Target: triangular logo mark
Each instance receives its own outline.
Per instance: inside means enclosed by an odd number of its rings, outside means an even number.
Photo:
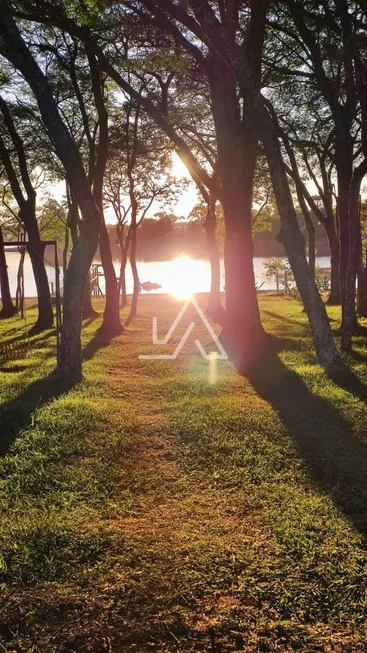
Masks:
[[[152,331],[153,329],[152,340],[153,344],[158,346],[167,344],[170,340],[186,312],[191,304],[195,309],[196,313],[206,328],[212,340],[219,352],[216,357],[217,360],[227,360],[228,356],[204,313],[200,307],[195,296],[191,296],[184,304],[164,338],[158,339],[158,321],[156,316],[153,319]],[[189,326],[177,345],[174,354],[140,355],[138,359],[162,359],[169,360],[176,359],[180,352],[195,326],[197,322],[191,322]],[[200,341],[196,339],[195,343],[204,360],[211,360],[211,354],[207,354]]]

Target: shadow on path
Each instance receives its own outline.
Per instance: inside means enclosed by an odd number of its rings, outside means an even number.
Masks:
[[[296,444],[305,461],[310,474],[314,482],[321,491],[328,493],[339,508],[361,533],[367,536],[367,432],[365,439],[354,433],[350,424],[336,407],[327,400],[312,393],[299,376],[284,365],[277,355],[270,358],[265,370],[253,371],[248,378],[257,393],[273,407]],[[337,383],[358,396],[367,396],[367,389],[352,373],[343,375],[343,384],[338,378]]]
[[[83,349],[82,353],[83,361],[87,361],[91,359],[97,352],[99,350],[108,346],[113,338],[97,331],[93,337]]]
[[[31,423],[31,416],[36,409],[41,407],[53,399],[65,394],[74,387],[76,381],[62,379],[55,372],[48,376],[33,383],[17,396],[4,403],[0,407],[0,455],[5,455],[12,443],[20,433],[24,429]]]

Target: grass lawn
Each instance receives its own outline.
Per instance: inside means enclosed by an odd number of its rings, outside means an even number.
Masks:
[[[73,389],[62,388],[51,375],[55,360],[55,336],[51,333],[33,337],[31,354],[27,359],[0,363],[0,432],[0,629],[1,653],[144,652],[313,651],[367,652],[367,447],[367,406],[362,397],[330,381],[315,360],[305,315],[297,301],[265,295],[259,297],[266,330],[282,338],[285,350],[262,364],[250,379],[239,376],[228,361],[217,361],[217,383],[209,383],[208,366],[190,340],[177,360],[140,361],[138,355],[157,352],[151,341],[152,316],[158,315],[159,336],[165,335],[180,305],[169,297],[141,297],[138,318],[122,335],[106,345],[95,334],[101,320],[86,321],[83,333],[85,380]],[[361,383],[367,383],[367,339],[359,338],[351,363]],[[0,323],[1,338],[14,338],[24,329],[20,318]],[[176,344],[190,321],[188,314],[173,338]],[[338,309],[329,309],[334,329],[338,329]],[[197,332],[203,345],[210,339],[201,325]],[[161,347],[163,353],[172,353],[175,343]],[[36,317],[31,308],[27,315],[28,327]]]

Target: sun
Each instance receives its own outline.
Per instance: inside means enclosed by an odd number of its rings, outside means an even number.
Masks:
[[[186,299],[192,296],[197,290],[199,281],[203,273],[202,268],[199,261],[196,261],[187,256],[182,255],[172,260],[169,269],[169,279],[167,279],[167,287],[170,294],[177,299]]]

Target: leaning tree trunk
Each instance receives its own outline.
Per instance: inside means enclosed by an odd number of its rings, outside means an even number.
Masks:
[[[206,243],[210,261],[211,271],[211,285],[208,303],[207,313],[213,320],[217,324],[223,325],[225,316],[225,311],[222,305],[220,295],[220,284],[221,280],[219,251],[218,250],[216,238],[216,219],[215,200],[209,199],[204,227],[206,235]]]
[[[3,236],[2,230],[0,225],[0,286],[1,292],[2,308],[0,312],[0,318],[7,318],[11,317],[16,314],[17,310],[12,301],[9,282],[8,269],[6,260]]]
[[[281,222],[281,239],[285,247],[287,254],[308,318],[318,359],[328,372],[332,373],[341,363],[332,334],[325,307],[311,273],[306,257],[304,240],[300,231],[283,161],[275,126],[270,116],[264,106],[259,106],[257,114],[259,118],[260,136],[264,146]]]
[[[33,273],[37,290],[38,304],[38,317],[36,323],[31,329],[31,333],[38,333],[46,329],[52,328],[54,320],[50,289],[44,259],[45,247],[41,241],[36,216],[30,212],[27,216],[22,214],[21,216],[28,234],[27,250],[31,261]]]

